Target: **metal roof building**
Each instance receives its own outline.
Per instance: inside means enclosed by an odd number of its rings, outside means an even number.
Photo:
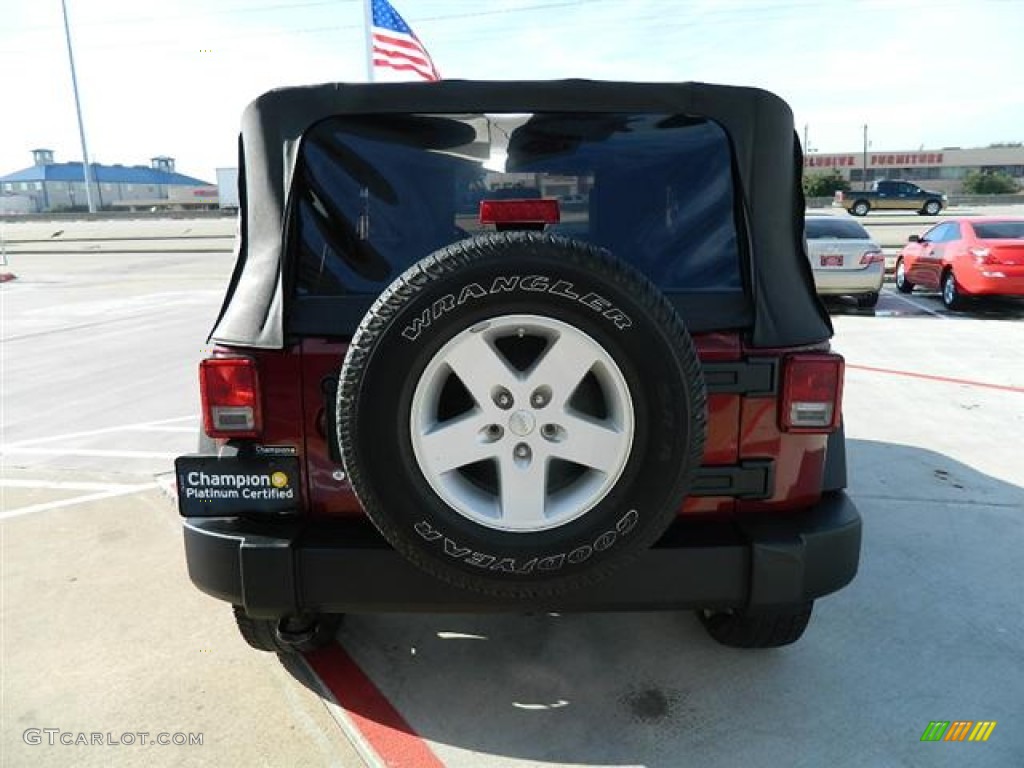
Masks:
[[[183,207],[199,207],[208,204],[213,184],[175,171],[173,157],[159,156],[151,159],[151,166],[90,163],[93,196],[98,208],[125,208],[178,202]],[[78,209],[85,206],[86,196],[82,162],[54,163],[52,149],[32,150],[34,163],[31,167],[0,177],[0,194],[31,198],[30,211],[41,212]]]

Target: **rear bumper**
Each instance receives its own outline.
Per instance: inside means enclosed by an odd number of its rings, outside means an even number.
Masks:
[[[996,264],[968,271],[963,269],[955,274],[965,293],[980,296],[1024,296],[1024,270],[1014,265],[1002,267]]]
[[[427,575],[392,550],[366,520],[313,523],[258,523],[237,518],[185,518],[184,534],[188,571],[195,585],[212,596],[245,607],[250,615],[270,618],[301,611],[328,612],[590,610],[637,610],[696,607],[718,608],[783,605],[806,601],[834,592],[850,582],[858,569],[862,522],[854,503],[844,492],[827,493],[817,506],[781,519],[759,520],[755,515],[735,523],[677,522],[658,544],[598,583],[545,601],[494,598],[460,589]]]
[[[879,262],[860,269],[843,270],[812,269],[817,293],[821,295],[853,295],[880,292],[884,280],[885,264]]]

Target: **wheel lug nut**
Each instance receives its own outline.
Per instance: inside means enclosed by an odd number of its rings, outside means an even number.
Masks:
[[[543,408],[551,401],[551,391],[550,387],[543,385],[534,390],[530,399],[531,405],[535,408]]]
[[[492,398],[495,404],[500,408],[507,410],[511,408],[514,404],[514,400],[510,392],[505,387],[495,387],[492,391]]]
[[[516,446],[514,453],[516,457],[524,459],[529,457],[530,451],[529,447],[525,443],[521,443]]]
[[[557,424],[550,423],[542,425],[540,433],[543,438],[551,442],[562,442],[567,439],[567,433],[564,428]]]

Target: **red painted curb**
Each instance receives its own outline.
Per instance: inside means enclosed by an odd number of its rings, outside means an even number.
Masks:
[[[347,714],[364,739],[388,768],[444,768],[443,764],[370,679],[339,644],[304,654],[306,661]]]
[[[875,372],[948,383],[1020,393],[1024,393],[1024,387],[1020,387],[982,382],[971,380],[898,370],[846,363],[846,368],[871,372]]]

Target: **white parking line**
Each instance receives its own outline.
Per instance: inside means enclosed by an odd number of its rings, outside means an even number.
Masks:
[[[0,521],[37,512],[41,512],[124,495],[128,495],[158,487],[156,483],[150,483],[109,490],[77,497],[32,505],[11,510],[0,513]]]
[[[122,431],[130,431],[140,429],[145,429],[191,420],[198,420],[197,416],[191,415],[146,422],[129,424],[102,428],[98,429],[30,439],[7,444],[2,447],[5,450],[43,443],[67,440]]]
[[[139,484],[106,483],[79,481],[53,481],[26,479],[27,480],[0,478],[0,487],[7,488],[20,488],[54,490],[107,491],[130,490],[138,488]]]
[[[935,311],[924,305],[912,300],[912,299],[895,291],[890,294],[896,298],[916,308],[924,311],[936,317],[943,319],[949,319],[949,316]]]
[[[173,459],[180,455],[176,452],[167,452],[135,450],[83,449],[39,448],[29,447],[23,448],[16,446],[6,446],[0,449],[0,454],[57,456],[101,457],[110,458],[142,458]]]
[[[174,433],[179,433],[196,434],[198,427],[158,426],[138,426],[129,428],[125,431],[151,432]]]

